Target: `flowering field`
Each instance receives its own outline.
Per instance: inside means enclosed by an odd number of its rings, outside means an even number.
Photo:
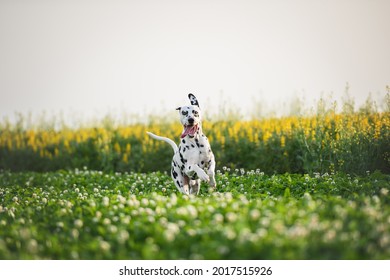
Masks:
[[[246,121],[218,121],[210,122],[204,121],[203,130],[208,137],[216,157],[217,168],[223,166],[233,168],[260,169],[267,174],[284,173],[321,173],[338,171],[363,175],[368,171],[380,170],[385,173],[390,173],[390,112],[374,112],[343,114],[337,114],[333,112],[309,117],[288,117]],[[112,172],[121,172],[132,171],[136,172],[165,171],[169,169],[172,156],[172,149],[165,143],[151,139],[145,134],[148,131],[177,140],[182,130],[181,125],[176,121],[172,123],[152,124],[136,124],[125,126],[116,126],[110,123],[98,126],[75,129],[64,127],[60,129],[34,128],[23,128],[23,122],[17,125],[11,125],[7,123],[0,124],[0,169],[16,171],[53,171],[61,169],[69,170],[86,167],[90,169]]]
[[[361,177],[338,174],[322,174],[304,175],[290,174],[269,176],[258,170],[248,171],[223,168],[217,174],[218,192],[209,192],[204,185],[198,197],[178,195],[169,177],[163,173],[106,173],[87,169],[46,173],[25,172],[21,173],[0,172],[0,259],[390,259],[390,176],[379,173],[367,174]]]
[[[177,122],[117,125],[113,122],[105,122],[99,125],[75,128],[46,124],[38,126],[28,125],[22,117],[17,124],[0,123],[0,259],[390,259],[390,110],[382,112],[362,110],[356,112],[338,114],[333,111],[324,111],[313,116],[272,118],[247,121],[233,120],[203,122],[203,130],[209,139],[217,162],[217,191],[210,191],[204,185],[198,197],[180,195],[168,175],[173,151],[166,143],[152,140],[146,134],[146,130],[176,140],[183,127]]]

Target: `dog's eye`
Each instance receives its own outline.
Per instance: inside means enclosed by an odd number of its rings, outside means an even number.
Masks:
[[[196,116],[198,116],[198,111],[194,110],[191,112]]]
[[[182,111],[183,116],[184,115],[188,115],[188,112],[186,111]]]

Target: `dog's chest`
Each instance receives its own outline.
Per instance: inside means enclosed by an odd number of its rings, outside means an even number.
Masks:
[[[192,138],[188,137],[183,138],[179,146],[179,150],[180,158],[183,159],[182,163],[186,163],[189,161],[198,164],[202,168],[208,165],[210,160],[212,156],[212,152],[208,141],[205,136],[196,137]]]

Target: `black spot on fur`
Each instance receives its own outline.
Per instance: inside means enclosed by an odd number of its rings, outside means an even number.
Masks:
[[[183,139],[182,138],[182,143],[185,144],[187,142]]]
[[[179,182],[179,180],[176,180],[177,185],[181,187],[182,187]]]
[[[204,164],[204,161],[201,161],[201,164]]]
[[[174,178],[175,180],[177,178],[178,174],[175,170],[172,170],[172,175]]]
[[[186,148],[183,148],[183,154],[186,150]]]
[[[200,147],[204,147],[203,143],[202,145],[201,143]]]
[[[189,147],[190,146],[186,145],[186,148],[189,149]]]
[[[189,169],[191,169],[191,166],[189,166]]]
[[[193,149],[195,147],[192,143],[191,146]]]

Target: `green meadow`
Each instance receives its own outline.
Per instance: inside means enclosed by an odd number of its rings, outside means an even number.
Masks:
[[[378,111],[371,105],[359,110],[351,110],[345,105],[340,112],[330,108],[308,115],[295,115],[277,118],[205,120],[202,129],[209,138],[217,163],[217,187],[214,191],[203,184],[199,196],[186,196],[178,193],[169,175],[172,152],[169,145],[147,138],[146,130],[176,139],[183,128],[176,122],[154,122],[119,125],[109,122],[75,128],[50,125],[26,125],[26,120],[21,117],[16,125],[3,120],[0,126],[0,259],[390,259],[390,105],[386,110]]]

